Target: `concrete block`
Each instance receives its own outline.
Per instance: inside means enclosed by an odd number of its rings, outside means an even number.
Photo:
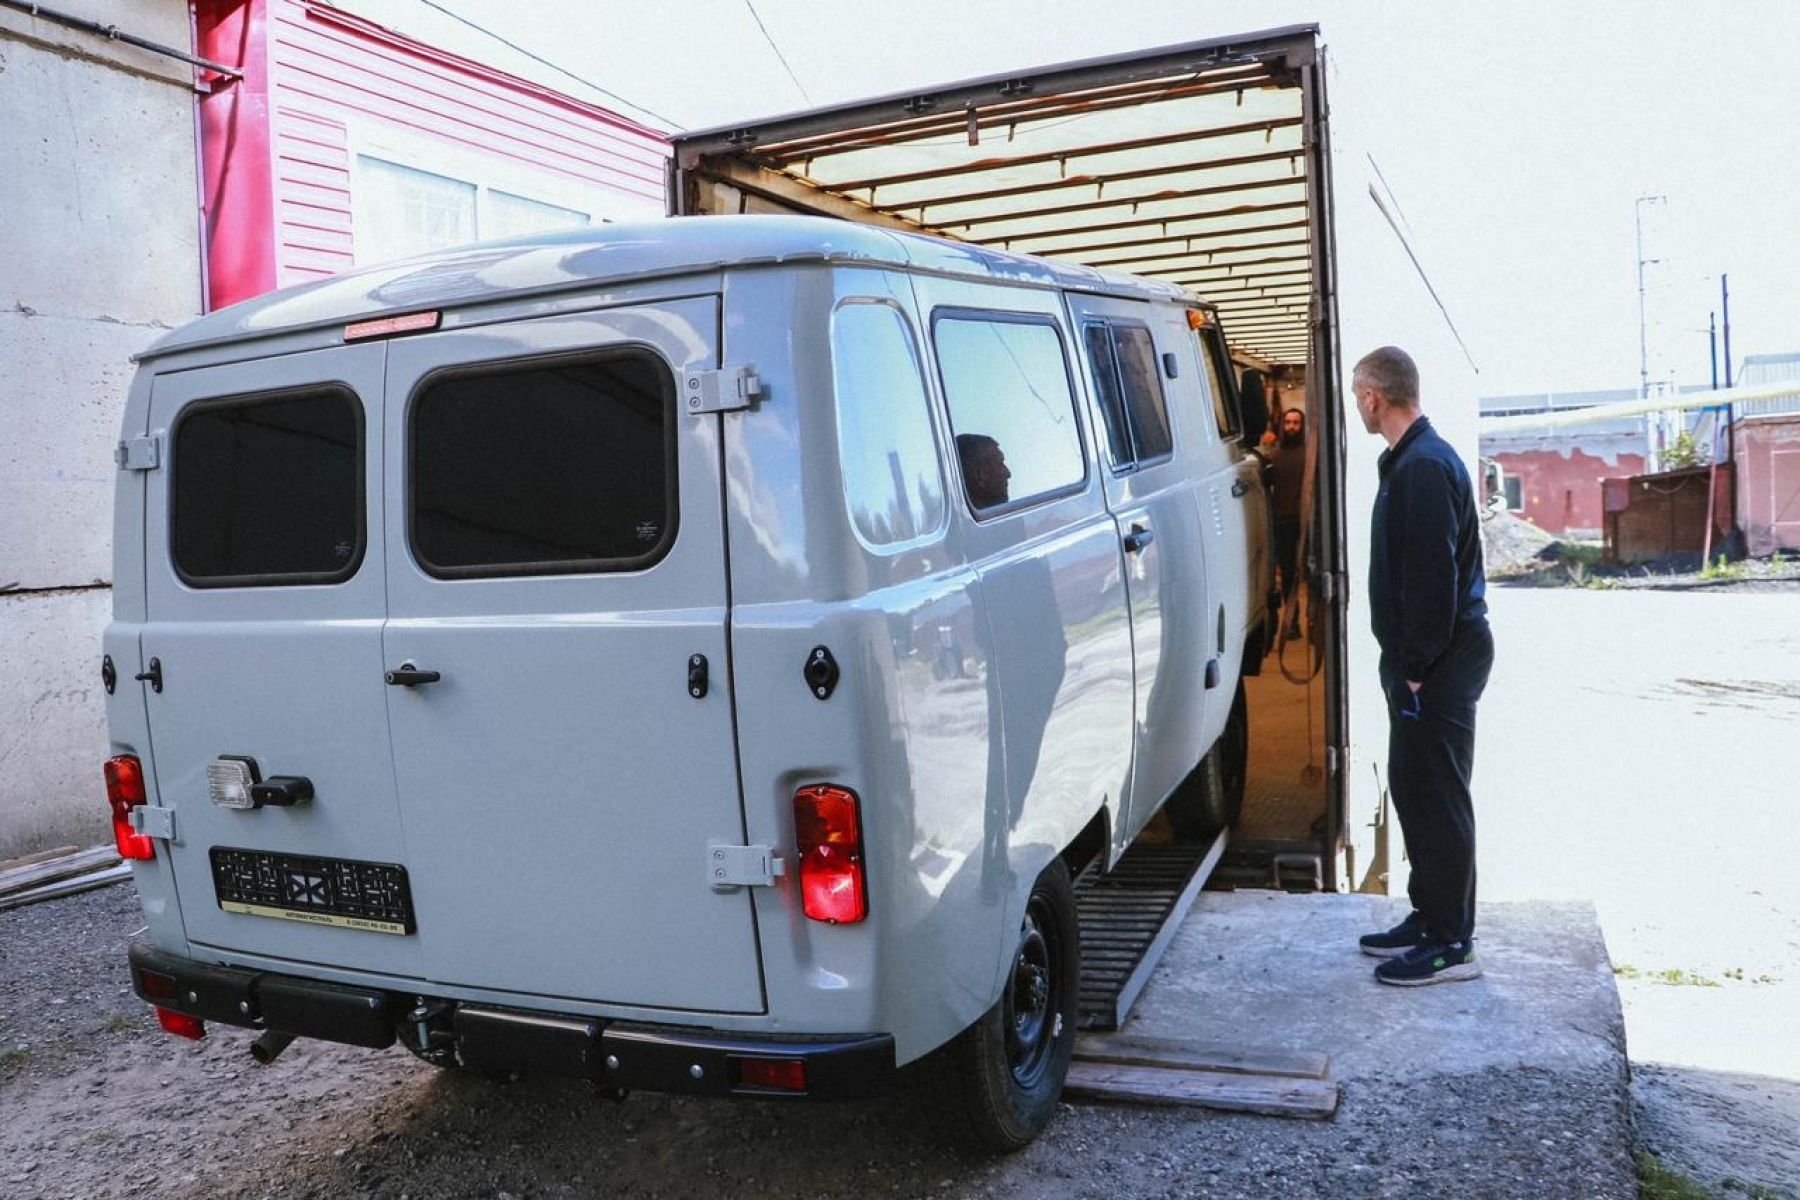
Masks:
[[[193,73],[187,65],[6,10],[0,15],[0,158],[0,212],[6,213],[4,272],[0,274],[0,311],[21,305],[45,314],[175,323],[198,311],[200,269]],[[97,17],[184,50],[191,47],[185,4],[139,2],[120,5],[88,4],[105,12]]]
[[[0,596],[0,661],[5,667],[0,719],[0,859],[58,844],[91,845],[111,838],[100,768],[109,747],[104,721],[100,636],[110,613],[110,589]]]
[[[112,511],[115,471],[112,459],[132,370],[129,358],[157,335],[155,328],[0,312],[0,411],[9,415],[6,436],[0,439],[0,584],[32,588],[85,586],[111,579]]]

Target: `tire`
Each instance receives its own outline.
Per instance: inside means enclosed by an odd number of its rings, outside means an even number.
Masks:
[[[1246,787],[1249,737],[1246,689],[1240,678],[1227,721],[1218,741],[1169,798],[1166,808],[1176,839],[1185,842],[1209,841],[1221,831],[1235,826],[1241,815]]]
[[[1077,1029],[1080,962],[1078,920],[1068,868],[1057,858],[1041,873],[1031,892],[1008,979],[998,1002],[977,1022],[931,1056],[924,1066],[925,1101],[939,1130],[973,1148],[992,1153],[1010,1153],[1026,1147],[1048,1124],[1055,1112],[1073,1053]]]

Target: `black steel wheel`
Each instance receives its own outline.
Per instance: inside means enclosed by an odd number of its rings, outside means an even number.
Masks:
[[[1176,838],[1188,842],[1208,841],[1222,830],[1234,826],[1241,815],[1247,783],[1249,732],[1246,688],[1240,678],[1226,724],[1217,742],[1166,802],[1166,809]]]
[[[1013,1152],[1029,1144],[1052,1119],[1072,1057],[1077,1028],[1080,962],[1078,920],[1068,868],[1059,858],[1049,865],[1034,884],[1018,934],[1011,968],[998,1002],[980,1020],[933,1055],[923,1068],[931,1112],[943,1131],[974,1147],[996,1153]]]

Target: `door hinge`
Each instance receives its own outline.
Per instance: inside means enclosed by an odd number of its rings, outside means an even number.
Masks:
[[[724,890],[745,886],[772,886],[777,878],[785,874],[786,864],[769,845],[733,845],[713,843],[708,845],[706,867],[708,883],[715,889]]]
[[[1329,605],[1334,601],[1336,589],[1336,574],[1332,572],[1325,572],[1322,576],[1322,602]]]
[[[158,468],[160,463],[159,439],[153,435],[122,440],[115,446],[114,459],[120,470],[128,471],[146,471]]]
[[[683,404],[686,411],[694,415],[748,409],[762,393],[761,381],[751,366],[737,365],[709,371],[686,371],[683,378]]]
[[[1326,769],[1328,777],[1334,777],[1338,774],[1339,766],[1339,751],[1337,746],[1327,746],[1326,751]]]
[[[140,804],[128,809],[128,823],[135,832],[156,839],[172,841],[175,835],[174,809]]]

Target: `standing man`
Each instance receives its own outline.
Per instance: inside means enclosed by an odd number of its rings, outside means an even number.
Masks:
[[[1293,637],[1299,634],[1299,610],[1296,598],[1299,592],[1299,572],[1302,498],[1306,461],[1305,432],[1305,411],[1298,406],[1282,411],[1279,428],[1279,441],[1270,456],[1269,470],[1272,482],[1271,503],[1276,562],[1280,572],[1281,604],[1290,608],[1288,636]]]
[[[1412,869],[1408,890],[1413,910],[1397,927],[1359,939],[1364,953],[1385,959],[1374,971],[1379,982],[1409,987],[1478,977],[1481,971],[1473,945],[1476,888],[1475,827],[1470,790],[1477,706],[1493,662],[1477,509],[1464,463],[1420,411],[1418,368],[1405,352],[1392,346],[1373,350],[1356,365],[1352,380],[1357,409],[1368,432],[1382,435],[1390,447],[1379,459],[1380,486],[1374,507],[1369,595],[1390,719],[1388,781]]]

